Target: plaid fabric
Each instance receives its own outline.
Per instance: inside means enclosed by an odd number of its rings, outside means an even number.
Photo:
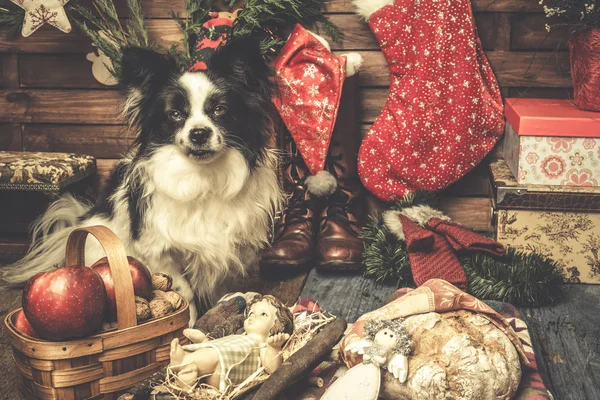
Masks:
[[[228,385],[238,385],[244,381],[251,375],[257,371],[260,366],[259,342],[249,336],[243,335],[233,335],[206,342],[205,346],[215,349],[219,355],[221,370],[221,376],[219,389],[222,393]]]

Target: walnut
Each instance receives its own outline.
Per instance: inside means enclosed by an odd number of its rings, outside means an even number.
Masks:
[[[139,322],[144,321],[150,318],[151,318],[151,312],[149,302],[143,298],[139,297],[140,296],[135,296],[136,311],[137,321]]]
[[[116,321],[114,322],[103,322],[101,329],[101,332],[112,330],[116,328],[117,328],[117,323]]]
[[[151,300],[161,297],[165,297],[166,292],[161,290],[153,290],[151,294]]]
[[[182,306],[183,302],[183,297],[176,292],[174,291],[169,291],[164,294],[163,298],[167,299],[172,305],[173,309],[176,310],[180,308]]]
[[[173,278],[169,275],[164,273],[159,272],[152,275],[152,286],[154,290],[168,291],[171,290]]]
[[[168,314],[173,311],[173,307],[170,301],[163,297],[158,297],[151,300],[149,304],[152,318],[157,318],[162,317]]]

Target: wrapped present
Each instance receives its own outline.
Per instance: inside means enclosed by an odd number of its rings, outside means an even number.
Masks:
[[[17,233],[27,232],[29,224],[45,210],[50,202],[60,195],[68,192],[80,194],[87,190],[91,187],[92,177],[96,172],[96,161],[92,156],[64,153],[32,152],[16,152],[0,151],[0,189],[2,200],[0,204],[0,232]]]
[[[503,150],[505,159],[519,184],[533,184],[579,186],[600,186],[600,114],[577,109],[570,100],[546,99],[521,99],[507,99],[505,108],[506,124]]]
[[[497,240],[505,246],[525,251],[533,251],[546,255],[558,263],[567,281],[574,283],[600,283],[600,187],[567,187],[518,184],[504,159],[490,163],[490,168]]]

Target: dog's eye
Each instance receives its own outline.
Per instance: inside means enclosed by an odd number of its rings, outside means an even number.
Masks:
[[[179,122],[183,120],[184,119],[182,113],[176,110],[169,112],[169,118],[174,121]]]
[[[227,107],[223,105],[217,105],[213,111],[213,112],[215,116],[219,116],[223,115],[227,111]]]

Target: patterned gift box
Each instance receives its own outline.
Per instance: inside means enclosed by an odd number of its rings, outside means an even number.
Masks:
[[[600,284],[600,187],[562,187],[538,185],[519,185],[504,159],[490,164],[493,199],[497,240],[506,246],[526,251],[534,251],[545,255],[557,261],[567,281],[575,283],[591,283]]]
[[[579,186],[600,186],[600,114],[578,110],[569,100],[545,99],[507,99],[505,108],[506,124],[503,150],[505,159],[519,184],[533,184]]]

